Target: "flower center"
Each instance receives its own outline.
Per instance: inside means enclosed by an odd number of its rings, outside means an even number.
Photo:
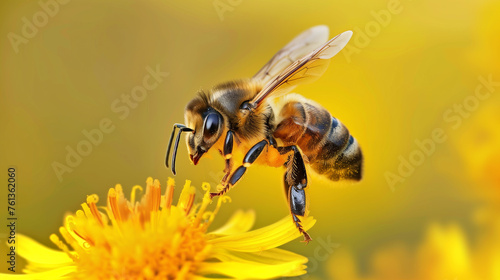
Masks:
[[[60,232],[65,240],[75,251],[71,251],[54,233],[51,237],[52,241],[71,256],[78,268],[75,277],[81,279],[184,279],[195,271],[199,263],[204,260],[211,247],[207,245],[206,232],[209,223],[201,221],[208,212],[204,213],[208,200],[199,205],[193,206],[194,196],[194,188],[187,182],[176,206],[172,206],[173,180],[169,181],[165,195],[161,196],[159,182],[148,178],[146,192],[142,197],[140,202],[135,202],[135,191],[141,187],[134,187],[131,201],[125,200],[121,186],[117,186],[109,191],[107,207],[97,207],[98,197],[94,195],[87,197],[87,203],[82,204],[83,211],[79,209],[75,216],[71,215],[66,217],[65,227],[60,227]],[[99,212],[101,208],[107,213]]]

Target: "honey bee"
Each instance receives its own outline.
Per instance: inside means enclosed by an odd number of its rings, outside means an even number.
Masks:
[[[171,166],[174,176],[177,150],[181,133],[188,132],[186,139],[191,162],[196,166],[202,156],[210,150],[218,150],[225,160],[224,176],[221,181],[222,187],[219,191],[210,194],[212,198],[224,194],[242,178],[248,168],[254,163],[277,167],[285,166],[284,187],[292,218],[295,225],[304,238],[305,243],[312,239],[303,228],[299,217],[304,217],[306,213],[306,189],[308,185],[306,163],[317,174],[332,181],[346,180],[359,181],[362,177],[363,156],[357,141],[350,134],[347,128],[318,103],[291,92],[297,85],[314,81],[325,72],[332,57],[342,50],[352,36],[352,31],[346,31],[328,40],[329,30],[327,26],[320,25],[311,28],[300,34],[274,55],[268,63],[251,78],[219,84],[208,91],[200,91],[197,96],[188,103],[185,109],[185,124],[174,124],[166,155],[166,166],[169,167],[169,156],[176,129],[180,130],[175,140]],[[233,153],[238,151],[244,155],[241,165],[233,169]]]

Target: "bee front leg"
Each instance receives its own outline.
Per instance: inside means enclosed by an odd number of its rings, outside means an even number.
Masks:
[[[269,144],[267,140],[262,140],[253,146],[246,154],[243,160],[243,165],[239,166],[233,173],[229,179],[225,184],[223,189],[216,193],[210,193],[210,197],[212,198],[216,196],[219,196],[224,194],[242,178],[245,173],[247,168],[252,165],[262,152],[265,147]]]
[[[228,178],[231,173],[233,166],[233,160],[231,159],[226,159],[225,162],[225,167],[223,171],[225,174],[221,180],[221,183],[224,184],[225,184]]]
[[[285,165],[286,169],[284,177],[284,183],[285,191],[289,205],[294,224],[302,235],[304,236],[304,242],[308,243],[311,239],[310,235],[302,228],[301,221],[298,216],[305,216],[306,208],[307,210],[305,189],[307,186],[307,175],[304,162],[301,154],[296,146],[289,146],[287,147],[279,147],[278,150],[283,154],[293,151],[293,153]]]
[[[234,139],[233,141],[234,132],[230,130],[229,130],[226,135],[225,141],[224,144],[224,148],[223,155],[225,159],[225,168],[224,170],[225,174],[221,181],[222,184],[225,184],[233,168],[233,165],[232,154]]]

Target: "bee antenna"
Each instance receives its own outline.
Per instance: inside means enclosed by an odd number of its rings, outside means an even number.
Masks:
[[[178,124],[174,124],[169,141],[166,154],[165,164],[168,169],[169,167],[169,156],[172,144],[172,143],[174,136],[176,128]]]
[[[176,157],[179,143],[182,132],[190,132],[194,131],[193,129],[186,127],[182,127],[177,135],[176,140],[174,147],[172,161],[172,172],[175,176],[176,175],[176,171],[175,167],[176,161]]]
[[[175,134],[176,128],[179,128],[180,130],[176,139],[176,143],[175,144],[173,153],[174,153],[172,160],[172,171],[175,176],[175,160],[177,152],[178,142],[179,144],[180,136],[181,132],[186,131],[195,131],[191,129],[182,124],[176,124],[178,123],[174,124],[172,132],[169,141],[167,150],[166,155],[165,163],[167,168],[169,167],[169,159],[170,151],[172,146],[173,140]]]

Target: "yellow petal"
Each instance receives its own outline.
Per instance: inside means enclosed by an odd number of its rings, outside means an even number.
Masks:
[[[212,257],[219,260],[223,262],[230,261],[245,262],[249,262],[253,263],[255,262],[275,265],[276,264],[281,264],[286,262],[299,261],[304,264],[309,260],[305,257],[289,251],[277,248],[274,248],[269,250],[258,252],[237,252],[218,249],[212,249]]]
[[[66,266],[43,272],[34,273],[26,274],[0,274],[0,278],[3,280],[21,280],[25,279],[32,280],[44,280],[67,279],[72,279],[68,275],[76,270],[76,266]]]
[[[251,210],[247,211],[238,210],[237,212],[233,214],[231,218],[220,228],[210,233],[210,234],[221,235],[231,235],[246,232],[251,229],[254,224],[255,220],[255,212]]]
[[[31,263],[42,264],[57,265],[72,264],[73,262],[71,258],[64,252],[51,249],[24,235],[18,234],[16,243],[18,244],[17,249],[19,255],[27,260]]]
[[[244,233],[215,238],[209,241],[216,247],[229,250],[247,252],[256,252],[278,247],[300,236],[301,235],[292,222],[291,216],[287,216],[281,220],[271,225],[259,229]],[[311,216],[303,219],[302,224],[305,231],[309,229],[317,222]]]
[[[227,277],[221,278],[215,278],[209,277],[211,278],[204,277],[202,276],[194,275],[189,279],[196,280],[227,280],[231,278],[225,278]]]
[[[222,275],[239,279],[266,279],[284,276],[298,276],[306,273],[304,269],[305,267],[301,261],[293,261],[275,265],[256,263],[224,262],[213,262],[201,263],[197,270],[197,274],[207,275],[211,274]]]

